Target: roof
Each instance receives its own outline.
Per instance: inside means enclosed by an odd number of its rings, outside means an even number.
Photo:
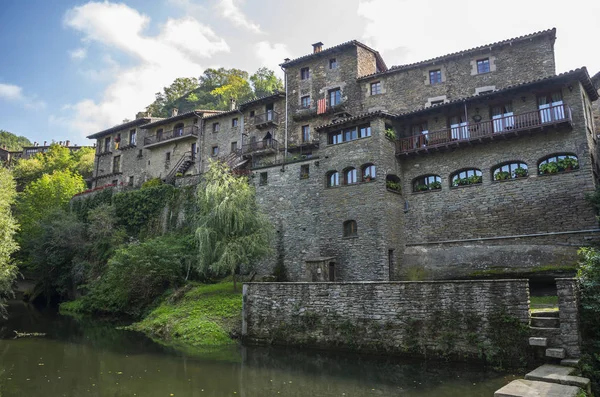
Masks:
[[[167,124],[183,119],[193,116],[199,117],[204,117],[204,113],[223,113],[222,111],[214,110],[202,110],[198,109],[176,115],[171,117],[158,119],[149,123],[144,127],[145,129],[152,128],[162,125]],[[201,116],[197,113],[203,114]]]
[[[95,133],[86,137],[89,139],[95,139],[112,133],[117,131],[136,126],[140,125],[145,124],[153,120],[152,118],[144,117],[145,118],[140,118],[124,123],[115,126],[105,130]]]
[[[492,97],[501,94],[541,84],[554,83],[576,79],[581,82],[588,95],[593,102],[599,98],[598,93],[593,86],[586,68],[584,67],[559,74],[538,79],[527,82],[506,87],[486,94],[482,94],[465,97],[449,101],[445,103],[428,107],[421,108],[416,110],[399,114],[395,117],[400,118],[405,116],[414,115],[434,109],[444,108],[456,104],[479,99]]]
[[[353,123],[357,121],[362,120],[382,117],[385,118],[394,118],[397,116],[394,114],[388,113],[384,111],[376,111],[365,113],[347,118],[340,119],[329,123],[315,127],[316,132],[334,127],[337,127]]]
[[[596,89],[600,89],[600,71],[593,76],[592,75],[591,80],[594,85]]]
[[[407,70],[424,66],[429,64],[433,64],[440,61],[444,61],[453,58],[465,56],[482,50],[511,44],[515,42],[519,42],[529,40],[540,37],[549,36],[555,39],[556,37],[556,28],[540,31],[529,34],[492,43],[444,55],[410,64],[393,66],[387,70],[359,77],[359,80]]]
[[[274,93],[255,98],[251,100],[244,102],[239,105],[239,109],[242,110],[251,106],[253,106],[261,103],[262,102],[269,102],[273,100],[281,98],[285,98],[285,93],[283,92],[275,91]]]
[[[384,61],[379,52],[356,40],[353,40],[328,48],[320,51],[320,52],[308,54],[285,62],[279,65],[285,68],[293,65],[307,60],[311,58],[314,58],[330,54],[348,47],[356,46],[361,47],[373,53],[376,57],[377,62],[380,70],[387,70],[387,67]]]

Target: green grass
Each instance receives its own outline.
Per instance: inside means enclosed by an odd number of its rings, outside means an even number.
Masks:
[[[530,303],[532,306],[535,305],[550,305],[557,306],[558,304],[558,297],[556,296],[531,296],[530,299]]]
[[[203,285],[195,285],[178,300],[173,302],[168,298],[141,321],[133,324],[127,328],[145,333],[151,337],[160,339],[175,344],[182,344],[196,347],[211,346],[220,346],[234,343],[230,335],[240,333],[241,323],[242,298],[240,284],[237,291],[233,291],[233,283],[228,282],[219,284]]]

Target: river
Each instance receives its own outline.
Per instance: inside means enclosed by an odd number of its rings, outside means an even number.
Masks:
[[[76,319],[58,314],[50,309],[41,311],[21,302],[12,302],[9,308],[10,316],[8,320],[0,320],[0,397],[129,396],[153,397],[186,396],[202,397],[225,396],[259,397],[266,396],[383,396],[490,397],[499,388],[514,378],[510,375],[500,374],[480,367],[451,363],[429,362],[325,352],[279,349],[234,347],[182,353],[161,345],[138,333],[114,329],[114,324],[95,320]],[[14,331],[46,333],[45,336],[14,339]]]

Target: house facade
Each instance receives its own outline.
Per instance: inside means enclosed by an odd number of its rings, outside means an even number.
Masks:
[[[256,189],[258,202],[271,219],[275,232],[274,257],[257,265],[259,273],[268,274],[278,264],[284,265],[291,280],[322,281],[384,280],[412,278],[455,278],[498,272],[528,272],[575,263],[577,248],[599,238],[596,215],[584,196],[595,189],[600,171],[598,164],[598,90],[585,68],[556,75],[554,55],[555,30],[551,29],[407,65],[388,67],[378,52],[355,40],[325,49],[322,43],[314,43],[312,53],[283,63],[287,91],[233,106],[228,112],[193,112],[161,120],[141,119],[89,136],[98,140],[98,183],[133,177],[132,185],[154,176],[170,181],[187,174],[203,174],[209,158],[224,160],[236,172],[248,174]],[[143,159],[125,158],[124,147],[105,155],[106,139],[133,129],[148,142],[148,146],[138,139],[132,152]],[[191,152],[189,162],[179,169],[181,159]]]

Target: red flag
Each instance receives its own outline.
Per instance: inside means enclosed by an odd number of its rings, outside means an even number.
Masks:
[[[326,98],[322,98],[324,99],[319,99],[317,102],[317,114],[324,114],[326,111]]]

